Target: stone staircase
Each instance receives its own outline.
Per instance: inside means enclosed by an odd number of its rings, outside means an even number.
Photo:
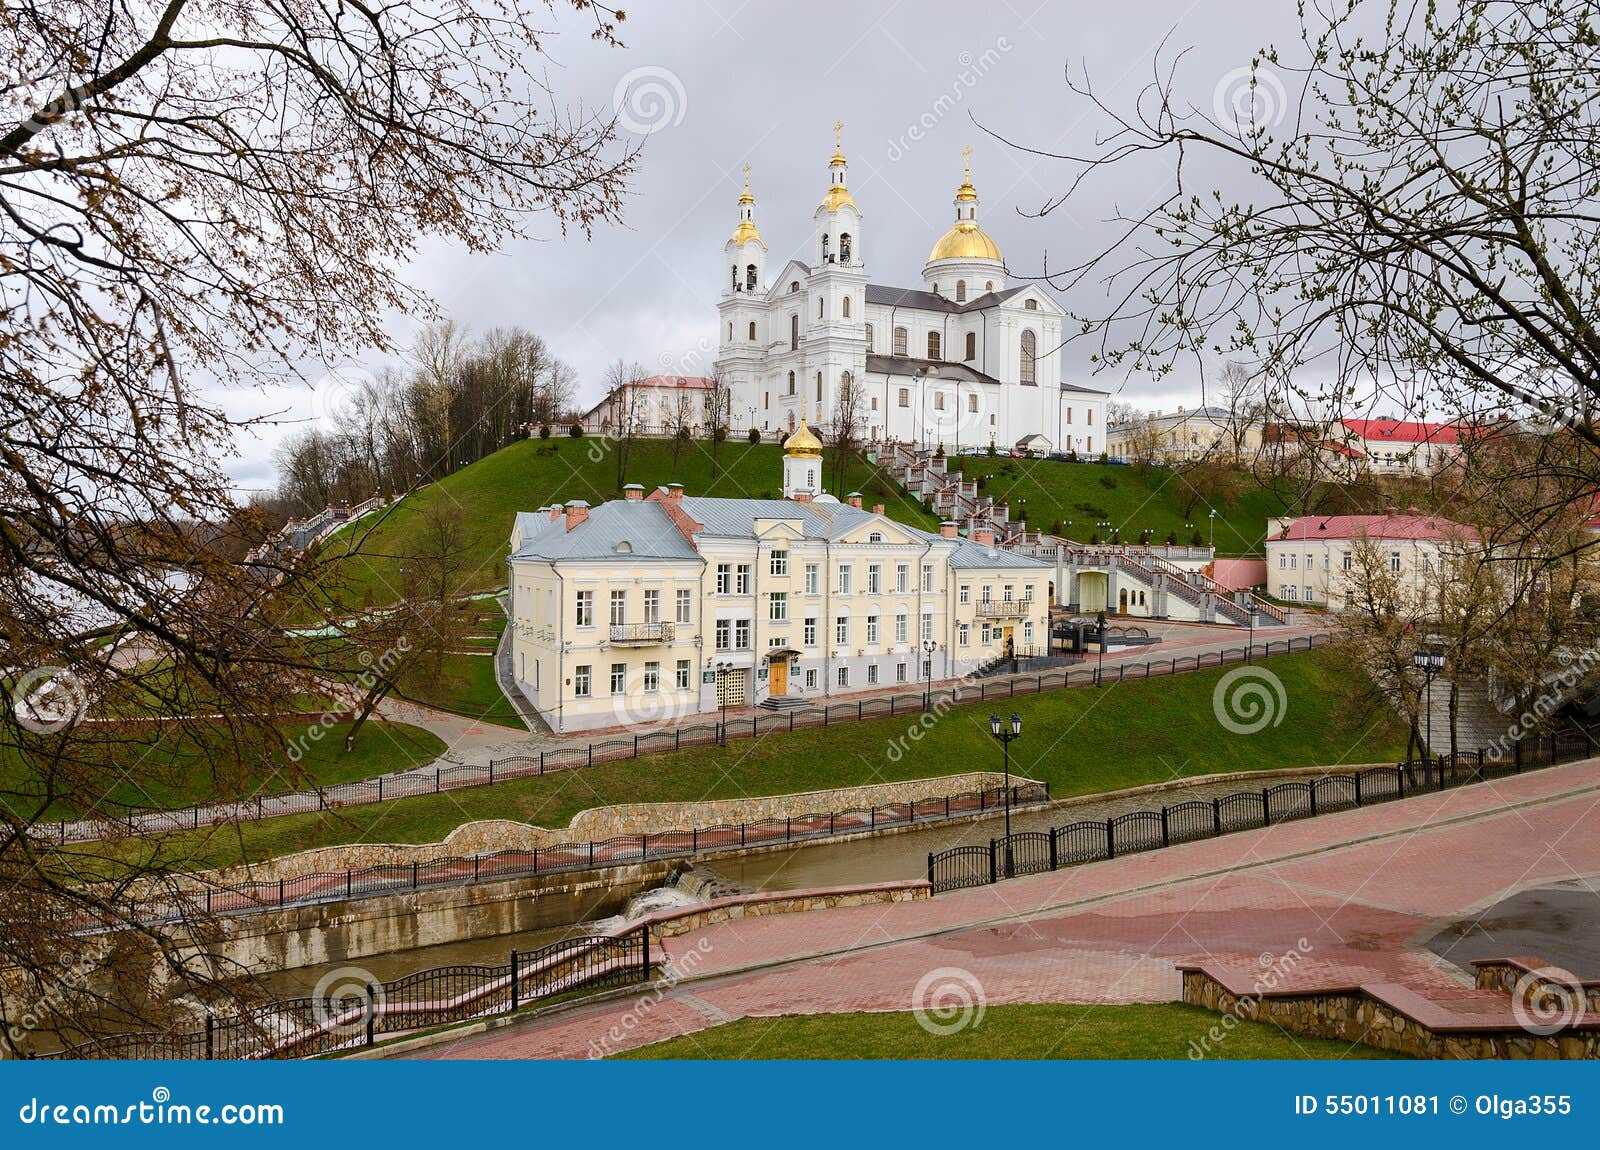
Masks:
[[[1492,748],[1505,741],[1508,728],[1514,717],[1503,714],[1494,704],[1484,683],[1476,680],[1463,680],[1460,684],[1458,705],[1456,750],[1460,752],[1475,752],[1481,748]],[[1423,713],[1419,720],[1419,729],[1427,735],[1427,707],[1432,707],[1432,735],[1430,751],[1435,754],[1447,754],[1451,752],[1450,731],[1450,701],[1452,681],[1442,676],[1436,676],[1423,703]]]

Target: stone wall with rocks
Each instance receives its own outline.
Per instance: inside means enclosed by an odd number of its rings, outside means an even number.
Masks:
[[[1589,1059],[1600,1057],[1600,1029],[1572,1029],[1545,1036],[1518,1028],[1435,1030],[1362,988],[1339,988],[1301,993],[1277,992],[1266,995],[1236,994],[1203,969],[1182,969],[1183,1000],[1229,1016],[1268,1023],[1295,1034],[1354,1042],[1426,1059]]]
[[[555,844],[604,840],[617,835],[632,835],[792,818],[808,814],[862,810],[1001,787],[1005,776],[995,772],[974,772],[958,775],[770,796],[691,802],[616,805],[580,811],[566,828],[546,828],[510,820],[481,820],[463,824],[440,842],[424,844],[353,843],[317,848],[256,863],[231,867],[209,876],[221,884],[289,879],[308,874],[335,872],[384,865],[402,865],[490,854],[498,851],[542,849]],[[1031,780],[1012,774],[1013,785],[1021,786]]]

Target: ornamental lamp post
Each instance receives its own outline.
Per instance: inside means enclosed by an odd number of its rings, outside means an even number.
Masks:
[[[1214,507],[1209,510],[1209,520],[1210,548],[1214,554],[1215,538],[1215,520],[1217,512]]]
[[[1009,777],[1009,744],[1021,736],[1022,719],[1019,713],[1013,711],[1009,720],[1009,730],[1004,726],[999,714],[990,714],[991,735],[1002,744],[1004,769],[1005,853],[1005,877],[1014,877],[1014,861],[1011,834],[1011,787]]]
[[[721,719],[719,744],[727,746],[727,726],[726,722],[727,700],[727,692],[725,688],[725,676],[735,670],[732,662],[725,661],[717,663],[716,668],[720,715]]]
[[[1426,704],[1425,757],[1431,757],[1431,714],[1432,704],[1431,689],[1433,680],[1445,665],[1445,656],[1443,652],[1429,648],[1424,648],[1413,653],[1413,664],[1424,673],[1425,680]]]
[[[925,687],[924,712],[931,710],[931,691],[932,657],[937,649],[937,643],[929,640],[921,643],[920,648],[923,666],[919,670],[924,670]]]
[[[1102,685],[1103,679],[1103,664],[1105,651],[1107,622],[1106,612],[1102,610],[1097,613],[1097,621],[1099,630],[1098,649],[1098,663],[1096,671],[1096,686]]]
[[[1250,663],[1253,655],[1253,636],[1259,611],[1259,604],[1252,599],[1247,606],[1249,622],[1249,637],[1247,645],[1247,663]]]

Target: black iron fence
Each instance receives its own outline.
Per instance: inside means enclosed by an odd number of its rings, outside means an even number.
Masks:
[[[169,891],[129,904],[129,918],[150,925],[195,919],[204,914],[234,914],[457,885],[587,870],[737,850],[749,847],[803,842],[979,814],[1005,807],[1004,786],[873,806],[638,834],[418,862],[380,865],[174,893]],[[1012,785],[1011,805],[1030,805],[1049,801],[1049,784],[1029,782]],[[83,924],[88,928],[121,925],[108,922]]]
[[[993,681],[973,677],[947,685],[778,712],[760,711],[749,716],[636,733],[494,760],[487,765],[443,767],[333,785],[315,790],[265,794],[241,802],[177,809],[134,811],[115,817],[38,824],[33,833],[62,844],[129,835],[185,831],[220,824],[316,812],[480,786],[659,753],[853,721],[918,713],[926,710],[1038,694],[1046,691],[1175,675],[1330,645],[1331,635],[1317,634],[1186,656],[1101,666],[1085,664]]]
[[[334,996],[298,998],[261,1004],[244,1012],[205,1017],[204,1024],[157,1032],[122,1033],[97,1037],[61,1050],[28,1055],[40,1059],[264,1060],[308,1057],[373,1045],[380,1038],[509,1011],[576,990],[622,986],[649,981],[652,963],[648,926],[642,925],[620,934],[567,939],[524,955],[514,951],[505,965],[457,965],[425,970],[391,981],[340,987]]]
[[[987,846],[965,846],[927,855],[927,877],[934,893],[993,883],[1003,878],[1041,872],[1299,819],[1509,775],[1595,754],[1594,741],[1582,732],[1523,740],[1515,746],[1513,758],[1487,759],[1482,750],[1322,776],[1306,781],[1287,781],[1257,790],[1241,791],[1207,801],[1192,800],[1098,820],[1075,821],[1046,831],[1021,832],[991,840]]]

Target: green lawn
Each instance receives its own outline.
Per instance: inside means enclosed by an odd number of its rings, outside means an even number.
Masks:
[[[495,677],[492,647],[485,655],[449,654],[444,656],[442,675],[412,696],[415,701],[446,711],[493,724],[525,731],[526,725],[500,689]]]
[[[100,769],[104,785],[93,785],[75,769],[68,770],[74,781],[65,787],[72,798],[54,803],[43,818],[71,818],[87,813],[120,813],[130,808],[170,808],[366,778],[431,762],[446,750],[443,741],[430,732],[410,724],[373,721],[366,723],[348,754],[342,749],[349,723],[321,727],[306,723],[284,724],[281,729],[288,751],[271,748],[197,748],[192,742],[169,736],[143,745],[133,738],[120,745],[113,769]],[[33,809],[26,799],[42,795],[39,769],[25,767],[14,752],[0,758],[0,790],[13,805]],[[117,768],[127,768],[137,783],[127,780]],[[288,757],[298,753],[298,763]]]
[[[555,437],[518,442],[335,534],[320,550],[324,558],[342,555],[337,599],[354,606],[392,601],[400,585],[398,557],[416,550],[426,507],[439,500],[449,500],[461,507],[465,547],[464,592],[483,591],[504,587],[509,536],[515,513],[580,498],[593,504],[620,497],[615,455],[601,439]],[[653,439],[634,442],[624,482],[638,482],[650,490],[669,482],[681,482],[690,495],[777,497],[781,492],[781,447],[771,441],[754,447],[743,440],[726,442],[718,448],[719,476],[712,482],[710,444],[696,439],[684,448],[675,467],[671,442]],[[882,502],[893,517],[932,530],[938,523],[887,476],[858,458],[852,462],[842,496],[853,490],[862,491],[867,503]]]
[[[1154,467],[1146,472],[1136,467],[1088,462],[1078,463],[981,455],[949,459],[949,467],[970,481],[984,476],[986,483],[981,493],[1010,504],[1012,518],[1025,517],[1030,527],[1047,531],[1059,520],[1067,536],[1082,543],[1098,532],[1102,541],[1110,541],[1109,532],[1096,526],[1103,521],[1113,524],[1124,542],[1139,542],[1141,532],[1149,528],[1154,543],[1165,543],[1170,532],[1180,544],[1189,544],[1197,530],[1203,543],[1210,538],[1209,506],[1202,501],[1184,517],[1188,491],[1176,468]],[[1219,507],[1214,530],[1217,552],[1223,555],[1260,554],[1263,550],[1267,517],[1284,513],[1283,506],[1246,476],[1241,477],[1243,493],[1231,506]]]
[[[619,803],[688,801],[788,793],[957,773],[1000,765],[987,725],[988,705],[953,708],[915,743],[906,737],[918,716],[882,718],[734,741],[726,748],[702,747],[481,787],[320,814],[278,818],[174,844],[197,865],[218,865],[344,842],[432,842],[469,820],[502,818],[561,828],[581,809]],[[1355,702],[1363,683],[1334,651],[1278,656],[1262,664],[1280,678],[1288,701],[1282,722],[1252,735],[1229,734],[1212,715],[1212,695],[1220,670],[1093,688],[1076,688],[1006,701],[1025,718],[1024,737],[1011,747],[1013,771],[1050,782],[1054,796],[1063,797],[1222,771],[1374,762],[1397,759],[1404,751],[1404,729],[1389,708]]]
[[[1276,1059],[1387,1059],[1399,1056],[1359,1044],[1292,1035],[1272,1025],[1241,1020],[1224,1031],[1222,1040],[1207,1042],[1208,1031],[1221,1025],[1221,1016],[1196,1006],[1173,1003],[1122,1005],[998,1005],[986,1008],[976,1024],[948,1034],[928,1033],[910,1012],[803,1015],[743,1019],[618,1054],[623,1059],[1151,1059],[1174,1060],[1203,1056],[1223,1060]]]

